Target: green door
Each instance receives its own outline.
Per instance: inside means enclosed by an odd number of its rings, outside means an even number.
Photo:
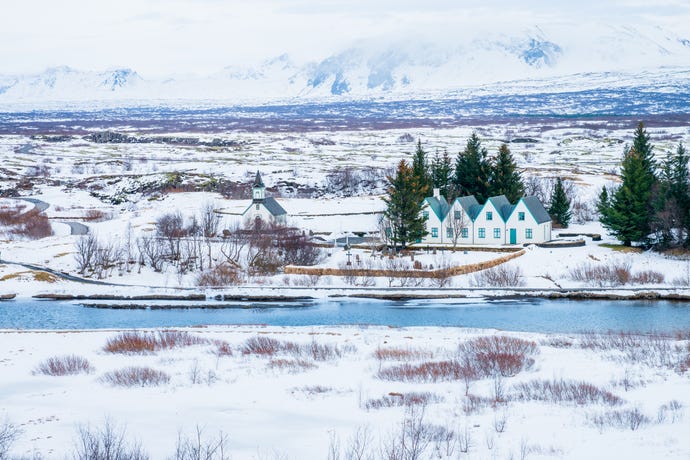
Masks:
[[[510,231],[510,244],[516,244],[517,240],[517,232],[515,228],[511,228]]]

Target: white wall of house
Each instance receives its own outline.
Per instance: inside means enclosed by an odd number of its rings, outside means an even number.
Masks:
[[[489,245],[500,245],[505,244],[505,224],[500,214],[491,201],[487,201],[474,222],[474,244]]]
[[[422,214],[427,217],[425,226],[426,224],[427,235],[422,239],[421,243],[434,244],[442,244],[450,241],[445,236],[445,226],[440,219],[426,201],[425,201],[422,207]]]
[[[520,200],[506,222],[506,244],[512,244],[542,243],[551,240],[551,222],[538,223],[522,200]],[[511,239],[511,231],[514,230],[515,238],[514,243]]]
[[[446,218],[445,225],[446,229],[449,227],[453,229],[453,232],[458,231],[457,244],[460,245],[464,245],[473,244],[474,228],[472,220],[456,199],[452,205],[450,212]],[[452,237],[447,240],[450,243],[454,242]],[[466,230],[463,232],[462,228]],[[458,222],[453,222],[455,220]]]

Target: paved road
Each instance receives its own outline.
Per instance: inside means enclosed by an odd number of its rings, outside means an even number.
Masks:
[[[70,227],[71,235],[85,235],[89,233],[89,228],[85,225],[81,223],[76,222],[62,221],[57,221],[60,223],[64,223]],[[32,198],[19,198],[22,200],[34,204],[35,208],[40,212],[44,211],[50,207],[50,204],[38,199]]]

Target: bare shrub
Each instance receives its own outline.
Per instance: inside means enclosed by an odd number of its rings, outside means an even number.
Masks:
[[[381,347],[379,346],[374,353],[375,358],[380,361],[410,361],[424,359],[433,359],[433,352],[421,349],[396,347]]]
[[[426,406],[430,403],[438,402],[442,400],[441,396],[427,392],[422,392],[398,393],[393,392],[376,399],[370,399],[364,403],[364,407],[368,410],[375,409],[395,407],[418,405]]]
[[[275,369],[292,373],[304,372],[305,371],[316,368],[316,365],[311,362],[301,359],[271,359],[268,363],[268,368],[276,370]]]
[[[247,339],[241,349],[242,354],[249,355],[272,356],[281,353],[290,352],[299,354],[299,346],[297,343],[284,341],[280,341],[270,337],[260,336],[257,336]]]
[[[621,405],[623,401],[621,398],[606,390],[599,388],[592,384],[580,381],[567,381],[562,380],[537,380],[516,384],[514,387],[513,398],[523,401],[541,401],[555,403],[564,403],[573,402],[579,405],[592,404],[603,404],[611,406]]]
[[[633,431],[651,422],[650,418],[643,413],[638,407],[631,409],[625,409],[608,411],[590,415],[589,419],[602,433],[605,428],[610,427],[621,429],[629,429]]]
[[[133,366],[109,372],[105,374],[101,377],[101,381],[116,386],[122,386],[126,387],[139,386],[143,387],[148,386],[159,386],[168,383],[170,379],[169,375],[163,372],[147,367],[138,367]]]
[[[605,264],[597,264],[589,262],[585,262],[571,269],[569,273],[570,277],[573,281],[579,281],[600,287],[625,285],[631,281],[631,265],[629,261],[612,260]]]
[[[217,437],[209,437],[205,436],[201,427],[197,426],[195,431],[192,435],[184,436],[180,433],[177,440],[175,452],[171,460],[230,460],[231,457],[229,451],[228,436],[221,431]]]
[[[476,273],[471,281],[471,284],[478,287],[519,287],[525,285],[521,268],[519,266],[513,265],[502,264],[495,267]]]
[[[208,343],[206,339],[195,336],[185,331],[168,330],[154,333],[149,333],[136,331],[128,332],[123,332],[109,339],[104,347],[104,351],[111,353],[138,354],[152,353],[161,350],[170,349]]]
[[[76,460],[148,460],[149,456],[141,447],[138,443],[130,443],[126,441],[124,428],[119,430],[108,419],[101,428],[92,428],[88,426],[79,427],[72,458]]]
[[[647,270],[635,273],[630,280],[631,284],[660,284],[664,283],[665,279],[664,275],[662,273],[651,270]]]
[[[197,286],[219,287],[228,286],[234,286],[242,283],[242,276],[239,270],[235,267],[228,264],[220,264],[215,267],[201,272],[197,277],[196,282]]]
[[[297,389],[299,391],[311,396],[319,394],[323,394],[328,393],[333,391],[333,387],[327,387],[320,385],[313,385],[309,386],[305,386]]]
[[[232,356],[234,353],[232,347],[228,342],[220,340],[215,340],[213,343],[215,347],[213,354],[219,357]]]
[[[564,337],[550,337],[542,340],[540,342],[541,345],[556,348],[571,348],[574,344],[572,340],[568,338]]]
[[[0,423],[0,460],[10,459],[9,452],[11,448],[14,443],[19,437],[21,433],[20,429],[12,424],[7,420],[3,421],[5,422]]]
[[[381,446],[381,458],[388,460],[419,460],[424,458],[429,446],[433,439],[434,431],[433,427],[424,421],[425,410],[425,406],[409,406],[406,410],[405,416],[397,433],[393,433]]]
[[[93,368],[87,359],[76,355],[66,355],[64,356],[60,356],[52,357],[39,364],[35,372],[36,373],[53,376],[58,376],[73,375],[83,373],[89,373],[93,372]]]
[[[674,423],[682,419],[683,415],[683,404],[676,400],[672,400],[667,403],[660,406],[657,413],[657,423],[663,423],[670,418],[670,422]]]
[[[113,219],[112,218],[112,214],[103,211],[98,209],[91,209],[86,211],[84,216],[84,220],[94,222],[101,222]]]
[[[472,394],[467,394],[462,401],[462,408],[463,412],[467,415],[471,415],[476,414],[480,412],[490,406],[494,404],[491,398],[476,395]]]
[[[512,337],[495,335],[480,337],[461,343],[458,348],[458,352],[466,357],[469,364],[475,368],[479,377],[499,375],[506,377],[514,375],[523,370],[531,367],[534,362],[533,356],[539,352],[537,344],[534,342]]]
[[[688,353],[681,345],[673,343],[672,337],[661,334],[638,334],[626,332],[609,332],[604,334],[588,333],[583,335],[580,342],[581,347],[587,349],[595,349],[603,351],[613,351],[616,359],[623,359],[631,363],[643,363],[651,367],[657,367],[673,369],[679,372],[684,372],[684,361]]]
[[[338,346],[329,344],[321,344],[312,339],[311,343],[302,347],[303,354],[305,354],[315,361],[327,361],[342,357],[343,351]]]
[[[53,232],[51,224],[47,216],[43,213],[34,208],[24,213],[16,214],[9,225],[11,226],[10,233],[14,235],[24,237],[33,240],[44,238],[53,235]]]
[[[425,362],[415,365],[407,363],[380,369],[377,374],[378,378],[384,380],[408,382],[429,382],[434,383],[442,381],[451,381],[460,379],[460,362],[453,360],[447,361]]]

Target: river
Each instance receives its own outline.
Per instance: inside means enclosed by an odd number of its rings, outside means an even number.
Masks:
[[[535,332],[560,333],[619,330],[644,332],[667,332],[690,328],[690,304],[664,301],[588,301],[533,299],[521,299],[496,301],[466,300],[446,300],[385,301],[341,298],[290,303],[237,303],[231,308],[117,309],[88,308],[77,302],[22,300],[0,302],[0,329],[20,329],[57,330],[80,329],[172,327],[204,325],[257,324],[288,326],[341,325],[364,324],[401,327],[414,326],[452,326]],[[208,302],[207,306],[219,306]]]

